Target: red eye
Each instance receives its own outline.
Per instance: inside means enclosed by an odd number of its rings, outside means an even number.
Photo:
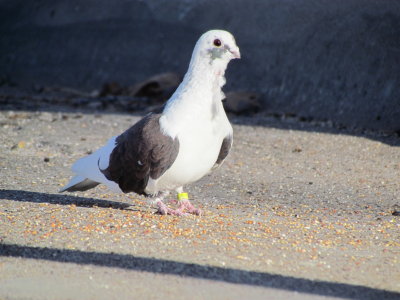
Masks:
[[[215,39],[213,43],[215,45],[213,46],[219,47],[223,44],[222,43],[219,39]]]

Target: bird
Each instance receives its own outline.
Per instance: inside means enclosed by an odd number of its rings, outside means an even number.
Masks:
[[[225,98],[222,88],[226,82],[225,73],[228,63],[233,59],[241,59],[240,51],[232,34],[224,30],[210,30],[201,35],[194,48],[187,71],[181,83],[159,113],[153,112],[148,114],[120,135],[110,138],[106,144],[91,154],[76,161],[71,168],[75,175],[59,192],[73,192],[90,190],[100,184],[104,184],[113,191],[127,193],[132,192],[152,198],[152,203],[160,214],[180,216],[188,214],[201,215],[202,211],[193,205],[183,187],[200,179],[220,166],[225,160],[231,149],[233,141],[233,129],[228,119],[222,103]],[[176,209],[168,206],[165,199],[171,191],[177,192]]]

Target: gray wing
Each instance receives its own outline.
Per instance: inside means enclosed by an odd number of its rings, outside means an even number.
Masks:
[[[227,135],[229,136],[225,137],[222,143],[221,147],[217,160],[212,169],[214,170],[215,169],[219,167],[224,161],[229,153],[232,146],[233,140],[233,136],[231,135]]]
[[[148,182],[149,178],[158,179],[173,163],[178,155],[179,147],[179,142],[177,138],[173,139],[161,132],[159,122],[160,114],[149,114],[122,134],[116,138],[116,146],[111,154],[108,168],[102,171],[106,178],[117,183],[123,192],[134,192],[139,194],[143,194]]]

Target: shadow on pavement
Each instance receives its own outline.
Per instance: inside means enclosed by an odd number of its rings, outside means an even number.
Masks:
[[[273,274],[267,273],[209,266],[153,258],[139,257],[125,254],[90,252],[75,250],[58,249],[24,246],[12,244],[0,244],[0,256],[9,257],[19,257],[31,259],[41,259],[66,263],[87,264],[105,267],[110,267],[149,272],[182,276],[240,284],[245,284],[264,287],[328,296],[349,298],[350,299],[399,299],[400,293],[393,292],[355,285],[322,281],[315,281],[307,279]]]
[[[6,190],[2,189],[0,192],[0,199],[4,200],[8,200],[24,202],[41,203],[46,203],[64,205],[75,205],[79,207],[99,207],[103,208],[124,209],[130,207],[131,205],[127,203],[118,202],[100,199],[80,197],[61,194],[54,194],[35,192],[19,190]]]

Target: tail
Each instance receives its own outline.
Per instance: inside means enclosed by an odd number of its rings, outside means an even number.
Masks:
[[[79,175],[75,175],[70,181],[67,185],[66,185],[59,191],[60,193],[65,191],[72,192],[81,191],[85,191],[93,188],[100,184],[100,183],[84,177]]]
[[[121,191],[117,183],[112,181],[108,180],[100,170],[101,169],[107,169],[109,162],[109,158],[116,144],[115,139],[117,138],[113,136],[107,143],[107,144],[90,155],[82,158],[75,162],[73,166],[72,165],[72,170],[76,175],[71,179],[69,183],[60,190],[60,192],[68,191],[69,192],[81,191],[85,191],[95,187],[101,183],[106,185],[112,190],[117,192],[121,192]]]

